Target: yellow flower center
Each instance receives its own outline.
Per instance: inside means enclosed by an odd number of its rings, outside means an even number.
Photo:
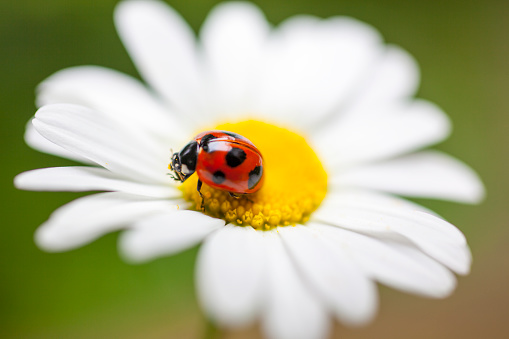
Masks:
[[[214,129],[229,131],[237,133],[247,138],[255,144],[263,156],[264,172],[265,180],[261,189],[253,194],[249,194],[238,197],[231,197],[227,191],[215,189],[203,184],[201,191],[203,195],[205,209],[204,213],[213,217],[221,218],[230,223],[242,226],[251,226],[256,229],[267,230],[279,226],[287,226],[305,222],[313,211],[319,206],[326,194],[327,188],[327,175],[318,157],[303,137],[287,129],[259,121],[249,120],[236,123],[229,123],[217,125]],[[198,176],[194,174],[180,186],[185,199],[191,201],[195,209],[201,211],[202,199],[197,191],[197,184]]]

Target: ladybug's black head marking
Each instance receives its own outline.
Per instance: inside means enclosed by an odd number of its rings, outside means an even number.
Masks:
[[[211,140],[216,139],[216,136],[215,136],[211,134],[206,134],[208,135],[203,136],[200,143],[200,147],[206,152],[207,152],[208,154],[209,150],[208,144]]]
[[[174,179],[183,182],[188,178],[195,172],[196,168],[196,164],[198,155],[199,147],[198,143],[195,141],[191,141],[179,152],[174,153],[171,160],[170,168],[174,173]]]

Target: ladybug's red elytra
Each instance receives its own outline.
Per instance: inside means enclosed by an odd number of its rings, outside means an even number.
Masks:
[[[263,183],[263,159],[260,152],[253,143],[243,136],[231,132],[218,130],[213,130],[200,133],[179,152],[174,153],[171,160],[170,168],[173,172],[175,180],[183,182],[196,172],[198,176],[197,189],[201,197],[201,187],[203,182],[211,187],[229,192],[231,196],[253,193],[259,190]]]

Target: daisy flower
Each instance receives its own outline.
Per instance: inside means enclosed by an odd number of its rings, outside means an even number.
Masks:
[[[418,69],[412,57],[396,46],[385,44],[376,29],[349,17],[322,19],[310,16],[292,17],[276,27],[270,26],[258,8],[248,3],[229,2],[215,7],[208,16],[197,38],[178,13],[160,1],[122,1],[115,10],[115,23],[121,38],[146,84],[110,69],[93,66],[73,67],[53,74],[38,87],[37,104],[41,107],[27,126],[26,142],[37,150],[79,161],[85,165],[32,170],[16,176],[15,184],[20,189],[48,191],[104,191],[77,199],[57,210],[35,233],[36,244],[48,251],[63,251],[82,246],[108,232],[123,230],[119,238],[120,253],[130,262],[142,262],[201,244],[196,267],[197,295],[206,314],[220,327],[240,327],[258,320],[269,338],[324,338],[334,318],[352,327],[370,322],[377,310],[376,282],[410,293],[433,298],[447,297],[456,287],[455,274],[468,274],[472,258],[463,233],[431,211],[396,196],[448,199],[471,204],[481,200],[485,189],[476,174],[463,163],[439,151],[421,149],[446,139],[450,131],[449,119],[435,104],[414,97],[419,81]],[[248,138],[258,147],[264,158],[264,185],[257,193],[237,199],[206,185],[202,187],[204,210],[196,188],[197,174],[181,184],[172,180],[168,167],[172,156],[200,132],[214,129],[232,131]]]

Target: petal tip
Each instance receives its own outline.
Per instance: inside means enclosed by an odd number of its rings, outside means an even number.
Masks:
[[[44,251],[49,252],[62,252],[72,248],[72,246],[69,246],[59,240],[52,230],[43,224],[38,228],[34,234],[34,241],[38,248]]]
[[[136,242],[127,232],[123,232],[120,236],[118,240],[118,249],[119,255],[122,260],[130,264],[135,265],[141,264],[149,261],[155,258],[147,254]]]
[[[20,190],[24,190],[26,189],[24,186],[24,173],[21,173],[17,175],[13,178],[13,184],[15,188]]]

